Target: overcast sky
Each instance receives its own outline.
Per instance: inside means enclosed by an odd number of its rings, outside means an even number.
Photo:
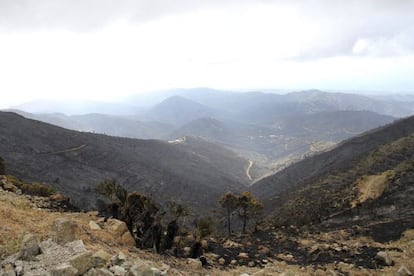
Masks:
[[[262,88],[293,89],[367,90],[371,91],[414,92],[414,0],[274,0],[229,1],[221,0],[121,0],[0,0],[0,78],[1,108],[36,98],[81,98],[103,100],[111,100],[125,95],[147,91],[181,87],[210,87],[226,89],[258,89]]]

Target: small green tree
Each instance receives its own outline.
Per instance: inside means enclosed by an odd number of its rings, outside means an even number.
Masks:
[[[4,175],[6,172],[5,173],[6,169],[5,164],[4,165],[4,160],[1,156],[0,158],[0,175]]]
[[[107,198],[113,203],[115,202],[115,195],[117,187],[117,184],[115,179],[111,179],[109,180],[104,180],[98,183],[97,187],[96,188],[97,193]]]
[[[239,205],[239,201],[238,197],[234,194],[230,192],[228,192],[222,196],[219,200],[219,202],[222,208],[225,209],[226,216],[227,222],[227,227],[228,237],[230,237],[231,233],[231,217],[234,212],[238,207]]]
[[[253,196],[250,192],[243,192],[239,198],[239,204],[241,211],[240,209],[239,215],[243,222],[243,226],[242,230],[243,234],[245,234],[248,220],[251,218],[263,209],[263,206],[261,202],[255,198]]]

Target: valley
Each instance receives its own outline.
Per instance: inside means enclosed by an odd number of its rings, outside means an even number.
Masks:
[[[139,95],[127,103],[131,106],[137,105],[142,107],[127,115],[123,113],[113,114],[98,114],[68,115],[56,113],[30,113],[18,110],[9,110],[26,117],[77,131],[99,133],[115,136],[142,139],[158,139],[167,141],[186,136],[198,137],[226,148],[234,152],[244,159],[250,160],[255,163],[250,172],[250,182],[254,182],[308,156],[329,149],[338,142],[373,128],[390,123],[399,116],[406,116],[414,112],[413,105],[393,100],[381,100],[360,95],[322,92],[317,90],[290,93],[282,95],[258,92],[239,93],[200,88],[167,91],[146,102],[159,102],[143,108]],[[20,107],[26,110],[36,110],[35,106],[43,106],[36,102],[32,108],[29,103]],[[126,103],[119,103],[120,110]],[[107,105],[103,104],[103,112]],[[100,106],[95,104],[95,109]]]

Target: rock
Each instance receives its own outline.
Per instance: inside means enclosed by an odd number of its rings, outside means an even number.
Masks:
[[[127,271],[131,270],[130,269],[133,265],[134,264],[130,261],[125,261],[121,266]]]
[[[4,269],[3,273],[1,274],[0,275],[3,276],[16,276],[16,273],[14,268],[12,264],[10,263],[8,263],[3,265]],[[1,269],[0,271],[1,273]]]
[[[93,260],[91,252],[87,251],[88,252],[81,253],[70,258],[69,261],[70,265],[77,269],[79,274],[83,274],[94,266]]]
[[[161,274],[161,270],[157,269],[159,268],[151,267],[150,269],[152,273],[153,276],[160,276]]]
[[[230,264],[232,265],[236,265],[237,264],[237,260],[231,260]]]
[[[95,231],[96,230],[101,230],[101,227],[95,222],[91,220],[89,223],[89,227],[90,229]]]
[[[219,260],[218,258],[218,262],[220,265],[224,265],[225,263],[225,259],[224,258],[220,258]]]
[[[261,269],[263,270],[260,270],[250,275],[253,276],[266,276],[266,274],[265,270]]]
[[[135,265],[130,268],[128,275],[131,276],[157,276],[161,275],[161,271],[156,268],[145,265],[137,266],[139,265]]]
[[[106,265],[111,259],[111,255],[103,250],[100,250],[96,252],[92,255],[93,262],[95,267],[101,267]]]
[[[15,264],[15,269],[16,275],[24,275],[25,268],[24,265],[23,261],[16,261]]]
[[[258,252],[263,255],[268,255],[270,253],[270,249],[268,247],[261,245],[259,245],[258,248]]]
[[[125,232],[129,232],[129,231],[125,222],[115,219],[108,219],[107,223],[108,229],[111,233],[117,237],[122,237],[122,236]]]
[[[396,275],[399,276],[412,276],[411,270],[410,272],[407,267],[403,266],[401,266],[398,270]]]
[[[189,247],[185,247],[183,248],[184,254],[184,256],[188,257],[189,255],[190,257],[191,252],[191,248]]]
[[[110,271],[116,276],[124,276],[126,274],[126,270],[122,267],[117,265],[112,267],[111,266]]]
[[[65,218],[59,218],[54,221],[52,226],[51,237],[53,241],[59,244],[64,244],[72,241],[75,240],[75,230],[77,226],[76,223]]]
[[[40,250],[38,238],[34,235],[32,234],[29,234],[25,235],[22,242],[21,249],[19,255],[20,255],[20,259],[28,261],[33,260],[35,256],[39,255],[41,253]]]
[[[208,247],[208,241],[204,239],[205,240],[201,240],[201,245],[203,249],[207,249]]]
[[[114,255],[111,259],[111,263],[114,265],[120,265],[126,261],[127,260],[127,256],[122,252],[117,253],[119,254]]]
[[[65,244],[65,247],[70,249],[72,252],[76,254],[85,252],[87,251],[84,244],[82,240],[76,240]]]
[[[190,269],[196,271],[200,271],[202,268],[202,264],[200,260],[196,259],[194,259],[188,258],[187,260],[187,264],[188,264]]]
[[[87,275],[92,276],[114,276],[114,274],[108,270],[103,268],[94,268],[90,270],[89,270]]]
[[[384,251],[381,251],[376,254],[375,259],[377,262],[383,265],[389,266],[393,265],[393,262],[391,258],[388,253]]]
[[[3,182],[3,188],[6,192],[7,191],[15,193],[19,190],[16,186],[11,183],[7,182]]]
[[[134,239],[129,231],[125,232],[121,237],[121,241],[123,245],[131,247],[135,247],[136,246],[136,242],[135,239]]]
[[[65,264],[65,263],[59,265],[53,269],[51,270],[50,275],[53,276],[73,276],[78,275],[78,270],[69,264]]]
[[[249,255],[247,253],[243,252],[242,252],[240,253],[239,253],[238,257],[241,259],[246,259],[244,260],[249,259]]]

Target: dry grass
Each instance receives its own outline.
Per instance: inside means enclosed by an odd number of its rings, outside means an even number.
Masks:
[[[359,198],[351,204],[355,207],[358,203],[362,203],[370,199],[376,199],[381,196],[387,187],[390,181],[391,173],[388,171],[378,175],[373,175],[365,176],[359,179],[356,186],[359,191]]]

